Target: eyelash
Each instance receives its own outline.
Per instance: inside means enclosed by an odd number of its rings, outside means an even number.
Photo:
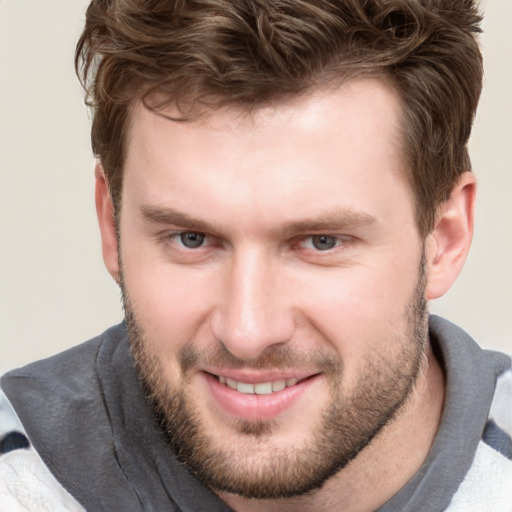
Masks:
[[[196,231],[178,231],[180,232],[168,233],[161,237],[165,243],[173,243],[179,246],[180,250],[187,251],[195,251],[198,249],[211,245],[209,242],[216,238],[212,236],[202,232]],[[183,237],[187,235],[192,235],[202,237],[203,241],[201,244],[195,247],[188,247],[184,244],[182,236]]]
[[[295,249],[300,249],[309,250],[319,254],[326,253],[331,253],[342,246],[350,245],[354,241],[353,238],[345,235],[334,235],[321,233],[319,234],[313,234],[299,237],[292,242],[291,246]],[[167,234],[163,237],[166,242],[172,241],[178,245],[180,250],[194,252],[199,249],[212,246],[215,237],[199,231],[181,231]],[[187,247],[183,241],[183,237],[189,235],[202,237],[201,244],[194,247]],[[315,238],[319,239],[324,238],[334,242],[333,247],[327,247],[323,250],[314,246],[315,242]],[[221,245],[220,241],[217,245]],[[309,243],[309,247],[305,245]],[[321,243],[321,240],[316,241]]]
[[[312,250],[319,253],[332,251],[339,247],[339,246],[344,245],[348,241],[347,237],[343,237],[338,235],[322,234],[315,234],[300,238],[298,245],[302,248]],[[323,243],[321,239],[328,239],[328,241],[334,242],[334,246],[321,249],[315,246],[315,242]],[[307,242],[310,242],[309,247],[305,247]]]

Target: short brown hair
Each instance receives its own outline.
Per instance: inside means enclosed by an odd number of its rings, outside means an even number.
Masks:
[[[182,107],[185,120],[199,106],[215,108],[229,104],[251,109],[281,96],[297,94],[333,80],[369,74],[383,77],[392,83],[402,102],[404,149],[411,171],[410,177],[416,200],[417,222],[420,233],[425,236],[433,227],[437,208],[447,198],[461,173],[470,168],[467,144],[481,88],[482,76],[482,58],[475,38],[481,19],[473,0],[93,0],[88,8],[85,28],[77,45],[75,65],[93,111],[92,146],[105,171],[116,210],[120,204],[126,135],[129,124],[130,107],[139,99],[155,111],[173,102]]]

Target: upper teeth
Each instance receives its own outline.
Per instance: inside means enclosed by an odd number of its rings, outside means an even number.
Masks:
[[[286,380],[279,380],[268,382],[253,384],[235,381],[234,379],[228,378],[223,376],[219,376],[219,381],[231,388],[246,394],[255,394],[264,395],[285,389],[286,387],[295,385],[299,381],[295,378],[291,378]]]

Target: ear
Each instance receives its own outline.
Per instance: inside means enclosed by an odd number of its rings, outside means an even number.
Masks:
[[[457,184],[453,189],[449,198],[440,206],[435,226],[429,235],[426,242],[426,252],[428,271],[428,279],[425,293],[428,300],[437,298],[445,294],[456,280],[465,263],[472,239],[474,223],[474,213],[476,190],[476,180],[472,172],[466,172],[461,175]]]
[[[115,221],[114,208],[104,171],[99,161],[95,168],[95,199],[97,215],[101,234],[103,259],[107,269],[117,283],[119,281],[119,268],[118,247]]]

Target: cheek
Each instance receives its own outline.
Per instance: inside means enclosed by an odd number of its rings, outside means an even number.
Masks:
[[[303,299],[304,311],[308,319],[327,341],[333,345],[346,364],[356,363],[363,360],[372,349],[381,349],[380,344],[398,338],[406,329],[406,309],[415,294],[418,278],[418,268],[413,257],[403,261],[389,262],[385,265],[368,265],[339,270],[335,273],[311,280]]]
[[[205,271],[192,272],[151,257],[145,258],[142,251],[134,251],[135,256],[124,261],[123,272],[125,287],[129,297],[131,306],[148,339],[148,343],[153,345],[152,349],[162,354],[168,351],[174,353],[189,342],[203,336],[212,301],[212,286],[204,285],[212,281],[211,276]]]

